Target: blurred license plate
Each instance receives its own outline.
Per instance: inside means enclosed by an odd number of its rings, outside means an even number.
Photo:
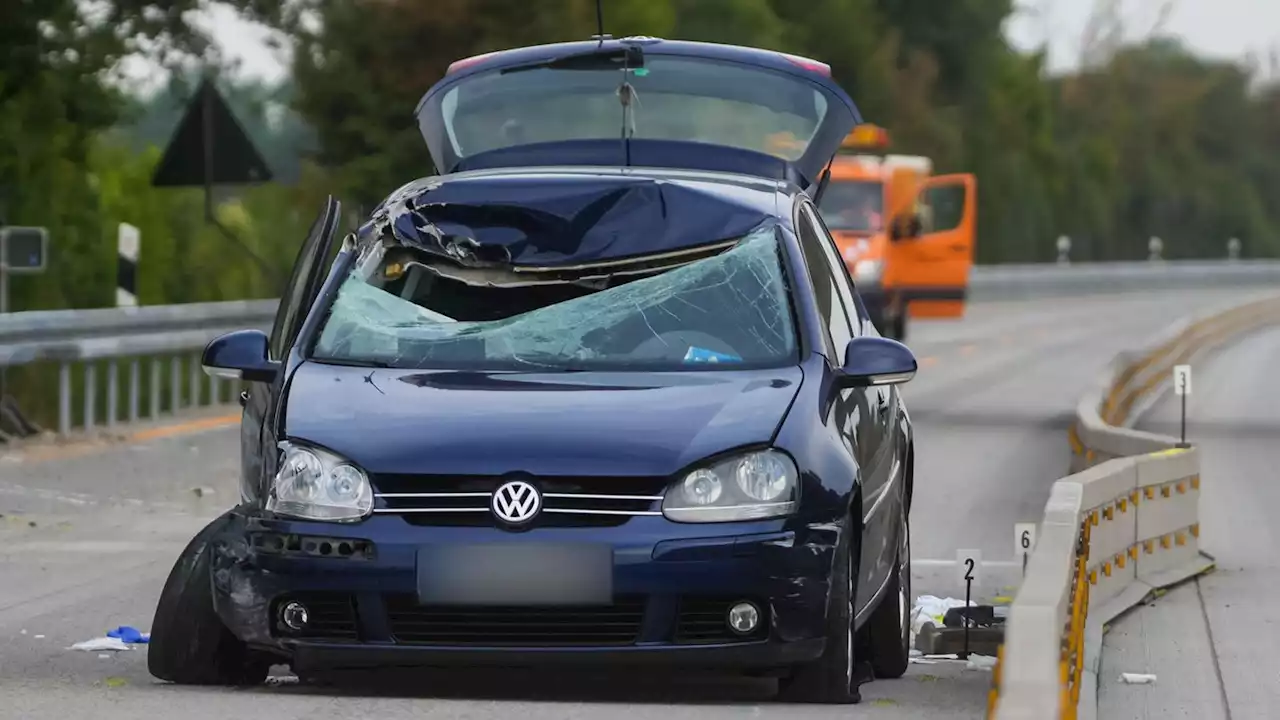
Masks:
[[[512,606],[519,605],[574,605],[609,604],[612,600],[613,546],[593,544],[560,544],[512,542],[476,545],[436,545],[420,547],[417,558],[417,581],[419,602],[425,604]]]

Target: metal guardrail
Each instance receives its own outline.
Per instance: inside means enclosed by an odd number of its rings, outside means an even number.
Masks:
[[[278,301],[258,300],[126,308],[25,312],[0,315],[0,368],[42,363],[57,364],[57,432],[67,434],[75,427],[92,429],[101,423],[111,426],[123,419],[138,420],[145,400],[148,419],[189,407],[226,402],[224,382],[208,378],[208,391],[203,391],[198,355],[209,341],[223,333],[242,328],[269,328]],[[1131,291],[1148,291],[1198,287],[1280,286],[1280,261],[1169,261],[1097,264],[976,266],[971,275],[970,296],[976,302]],[[104,377],[105,392],[100,391],[99,378]],[[122,380],[121,363],[128,368]]]
[[[129,308],[25,312],[0,315],[0,367],[6,368],[37,363],[56,363],[58,370],[57,389],[57,433],[65,435],[73,429],[73,368],[78,366],[83,378],[78,387],[82,408],[78,425],[88,430],[97,427],[100,421],[111,428],[121,420],[157,419],[163,410],[172,413],[194,407],[217,405],[231,401],[226,380],[203,376],[198,356],[207,343],[221,334],[244,328],[269,329],[274,317],[277,300],[260,301],[238,301]],[[99,408],[99,375],[105,380],[105,403]],[[140,400],[145,396],[148,401],[144,416]],[[144,386],[142,369],[145,362],[147,381]],[[122,380],[121,363],[128,369]]]
[[[1174,260],[1162,261],[1096,263],[1083,263],[1068,265],[1030,264],[975,266],[970,275],[970,298],[978,301],[1023,299],[1113,293],[1223,287],[1274,287],[1280,284],[1280,260],[1221,261]]]
[[[1182,364],[1250,330],[1280,322],[1280,297],[1270,297],[1178,325],[1140,350],[1120,355],[1104,382],[1080,402],[1071,438],[1076,473],[1054,483],[1022,584],[1012,604],[993,679],[987,716],[999,720],[1034,720],[1094,718],[1097,712],[1097,684],[1104,624],[1145,599],[1154,590],[1175,584],[1212,568],[1213,560],[1199,551],[1200,456],[1197,448],[1180,446],[1179,439],[1130,429],[1134,420],[1158,398],[1176,364]]]

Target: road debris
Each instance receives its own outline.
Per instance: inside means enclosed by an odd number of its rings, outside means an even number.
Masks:
[[[95,638],[77,643],[67,649],[71,650],[84,651],[89,652],[112,651],[125,651],[132,650],[132,647],[118,638],[103,637],[101,638]]]
[[[965,669],[972,670],[992,671],[995,666],[996,662],[996,657],[985,655],[973,654],[969,656]]]
[[[1126,684],[1154,684],[1158,678],[1155,674],[1135,673],[1121,673],[1119,680]]]

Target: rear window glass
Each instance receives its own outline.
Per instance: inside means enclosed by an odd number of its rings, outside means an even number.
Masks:
[[[791,160],[800,159],[827,114],[827,99],[816,85],[785,73],[728,62],[665,56],[649,56],[640,69],[531,69],[507,73],[494,71],[469,78],[445,92],[438,102],[445,137],[431,140],[448,144],[454,156],[464,158],[503,148],[546,142],[622,138],[625,130],[635,139],[692,141],[756,151]],[[623,107],[622,94],[631,94],[630,112]],[[626,81],[631,90],[619,90]]]

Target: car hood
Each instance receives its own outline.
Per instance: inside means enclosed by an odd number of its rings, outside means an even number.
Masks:
[[[518,470],[540,475],[667,476],[700,459],[739,446],[770,442],[798,391],[803,376],[800,368],[652,373],[534,373],[373,369],[305,362],[294,372],[287,395],[285,434],[291,439],[314,443],[346,457],[372,473],[497,475]]]

